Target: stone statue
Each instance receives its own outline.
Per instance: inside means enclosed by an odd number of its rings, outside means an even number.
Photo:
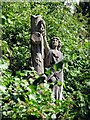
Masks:
[[[48,67],[52,66],[54,64],[59,62],[63,60],[63,55],[60,50],[59,50],[61,46],[61,42],[58,37],[53,37],[52,39],[51,37],[50,48],[46,40],[45,41],[45,56],[46,54],[45,59],[45,66]]]
[[[49,46],[45,38],[45,67],[50,67],[54,64],[58,63],[63,60],[63,55],[61,51],[60,52],[61,43],[60,39],[58,37],[55,37],[51,38],[51,43],[49,48]],[[61,82],[62,84],[61,86],[56,85],[58,84],[54,85],[53,89],[53,93],[54,93],[56,99],[62,100],[62,98],[63,84],[63,64],[62,67],[61,71],[57,71],[53,72],[56,74],[51,75],[48,80],[51,79],[52,81],[53,82],[58,81],[56,82]]]
[[[31,53],[32,65],[35,69],[39,75],[44,73],[44,68],[46,67],[50,67],[54,64],[58,63],[63,60],[63,55],[61,51],[60,52],[61,43],[60,39],[57,37],[55,37],[51,38],[51,42],[50,47],[47,42],[46,37],[45,22],[40,15],[34,16],[36,15],[32,15],[31,18]],[[49,78],[45,78],[48,80],[51,79],[53,83],[55,81],[63,83],[63,65],[61,71],[56,71],[55,70],[54,75],[50,75]],[[62,100],[62,95],[63,85],[59,86],[57,85],[59,84],[55,84],[53,88],[53,91],[56,99]]]
[[[31,18],[31,51],[32,65],[38,73],[39,74],[43,74],[44,72],[44,44],[45,30],[45,23],[41,16],[40,15],[34,16],[36,15],[32,15]]]

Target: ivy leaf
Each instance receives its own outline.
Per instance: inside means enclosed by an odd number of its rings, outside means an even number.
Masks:
[[[56,71],[58,71],[62,69],[63,65],[63,61],[62,61],[58,63],[53,65],[53,69]]]

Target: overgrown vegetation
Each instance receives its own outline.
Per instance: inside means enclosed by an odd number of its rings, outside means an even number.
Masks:
[[[76,13],[72,14],[66,6],[62,3],[54,3],[43,2],[39,3],[31,2],[25,2],[21,3],[17,2],[10,2],[6,3],[2,2],[2,16],[1,14],[2,21],[2,40],[0,40],[2,44],[2,57],[0,61],[1,68],[0,69],[1,71],[0,96],[2,96],[0,103],[2,107],[1,111],[3,111],[2,120],[6,119],[17,120],[21,119],[24,120],[29,120],[36,119],[41,120],[45,118],[49,119],[68,120],[90,120],[90,85],[89,81],[90,77],[89,51],[88,33],[87,28],[88,28],[87,19],[80,13]],[[31,36],[30,29],[31,29],[30,18],[32,14],[36,15],[41,14],[46,23],[47,39],[49,43],[51,37],[55,35],[59,37],[62,42],[62,46],[61,50],[64,54],[64,89],[63,93],[64,97],[62,101],[56,100],[54,99],[51,88],[51,83],[47,83],[43,77],[38,76],[31,65],[30,58],[31,58],[30,51],[30,34]],[[37,79],[40,80],[40,84],[33,84]]]

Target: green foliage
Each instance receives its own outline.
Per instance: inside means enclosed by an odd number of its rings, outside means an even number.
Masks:
[[[0,61],[0,67],[1,65],[0,71],[1,77],[0,75],[1,80],[0,89],[0,97],[2,94],[2,104],[3,120],[8,118],[14,120],[22,119],[26,120],[31,119],[37,119],[41,120],[45,118],[50,119],[55,119],[53,118],[64,120],[89,120],[90,116],[90,85],[89,81],[90,77],[89,51],[89,45],[87,37],[88,32],[85,28],[87,24],[87,22],[81,14],[74,14],[70,13],[69,9],[66,8],[63,3],[59,2],[36,2],[38,3],[32,2],[21,2],[23,3],[16,2],[12,2],[4,3],[3,1],[2,6],[2,39],[4,40],[0,40],[2,46],[2,58]],[[30,31],[31,27],[30,20],[32,14],[36,15],[41,14],[46,23],[47,39],[49,43],[51,37],[55,35],[59,37],[62,42],[62,46],[61,50],[64,55],[64,89],[63,94],[64,96],[63,101],[55,100],[53,96],[52,91],[50,87],[51,84],[44,80],[44,77],[38,75],[31,66],[31,62],[30,61],[31,57],[30,50],[31,49],[30,42],[30,35],[31,37]],[[54,70],[60,70],[62,62],[53,66]],[[49,75],[53,72],[51,67],[50,69],[46,70],[45,75]],[[82,38],[78,37],[82,34]],[[57,83],[60,85],[62,83]]]
[[[3,3],[2,10],[2,16],[3,32],[2,36],[4,41],[6,41],[9,46],[9,48],[11,51],[8,57],[9,57],[10,61],[11,65],[10,63],[10,68],[13,69],[17,70],[22,69],[23,69],[27,66],[28,67],[30,63],[29,60],[30,62],[30,45],[29,47],[30,43],[30,15],[31,13],[30,4],[26,3],[22,4],[24,3],[20,3],[16,2],[18,3]]]
[[[50,88],[48,87],[51,85],[47,84],[47,81],[44,81],[44,83],[36,86],[32,84],[35,80],[37,75],[37,74],[34,70],[30,71],[25,70],[22,72],[17,72],[17,74],[16,76],[12,76],[11,73],[12,72],[6,71],[3,77],[4,81],[2,83],[2,87],[0,86],[2,89],[4,86],[4,90],[1,89],[0,95],[1,93],[2,95],[2,104],[3,118],[20,119],[20,118],[25,119],[30,119],[34,118],[35,119],[39,119],[48,118],[48,119],[52,118],[52,117],[57,115],[59,112],[63,113],[67,107],[65,102],[61,101],[56,101],[56,105],[55,103],[55,99]],[[60,104],[61,102],[64,107],[62,109],[62,106]]]

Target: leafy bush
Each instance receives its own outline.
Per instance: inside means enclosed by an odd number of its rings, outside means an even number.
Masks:
[[[38,3],[32,2],[21,2],[23,3],[16,2],[6,3],[2,2],[2,31],[3,31],[2,36],[2,58],[0,62],[1,66],[2,66],[1,71],[2,76],[1,77],[1,87],[2,103],[3,119],[45,119],[43,118],[51,119],[56,118],[54,119],[69,120],[89,120],[90,112],[90,94],[89,96],[90,88],[89,80],[90,78],[89,59],[88,55],[89,49],[89,45],[87,37],[88,32],[86,31],[85,26],[87,22],[86,20],[83,20],[83,16],[80,14],[74,14],[70,13],[69,9],[65,7],[63,3],[59,3],[53,2],[54,3],[42,2]],[[41,14],[46,23],[47,39],[48,43],[53,35],[58,36],[62,42],[62,46],[61,50],[64,54],[64,83],[65,83],[63,92],[64,96],[63,101],[55,100],[53,96],[52,91],[50,87],[50,84],[45,81],[40,84],[34,85],[32,83],[38,79],[42,81],[44,80],[40,76],[36,75],[38,74],[32,69],[30,59],[31,59],[30,50],[31,46],[30,45],[30,28],[31,30],[30,18],[32,14]],[[2,88],[6,89],[3,92]],[[79,18],[76,17],[79,15]],[[79,20],[82,19],[82,22]],[[7,66],[9,66],[7,70]]]

